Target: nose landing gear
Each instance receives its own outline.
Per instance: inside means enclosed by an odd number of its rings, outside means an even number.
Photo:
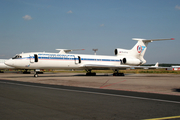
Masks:
[[[38,74],[42,74],[44,73],[39,71],[41,70],[38,69],[33,71],[36,73],[34,73],[34,77],[36,77],[37,79],[38,75]]]
[[[38,76],[38,74],[33,74],[35,75],[33,76],[37,78]]]

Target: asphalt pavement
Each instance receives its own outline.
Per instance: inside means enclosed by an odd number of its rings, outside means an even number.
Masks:
[[[0,79],[0,120],[6,120],[10,119],[19,120],[37,120],[41,119],[46,120],[105,120],[136,120],[158,118],[166,118],[170,117],[174,119],[180,119],[180,96],[174,95],[160,94],[140,92],[119,90],[105,89],[84,87],[70,86],[60,85],[29,82],[13,80]],[[71,80],[71,77],[68,78]]]

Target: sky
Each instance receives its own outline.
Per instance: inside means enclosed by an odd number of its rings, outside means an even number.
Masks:
[[[54,49],[86,49],[84,50],[71,52],[77,54],[94,54],[93,49],[98,49],[97,55],[114,55],[114,49],[119,48],[130,49],[137,43],[132,38],[154,39],[171,38],[175,38],[175,40],[153,42],[148,44],[147,50],[144,57],[148,64],[155,64],[156,62],[163,63],[176,63],[180,64],[180,0],[0,0],[0,58],[10,58],[22,52],[60,52]]]

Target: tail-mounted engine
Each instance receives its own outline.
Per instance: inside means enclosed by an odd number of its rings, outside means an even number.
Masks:
[[[146,62],[142,57],[141,60],[139,59],[135,56],[133,56],[134,53],[130,50],[122,49],[116,48],[118,49],[115,49],[114,53],[115,51],[115,55],[120,56],[122,56],[123,59],[121,59],[121,63],[127,65],[140,65],[145,63]]]
[[[144,62],[140,60],[135,58],[134,59],[132,58],[123,58],[122,61],[123,64],[130,65],[140,65]]]
[[[114,50],[115,55],[127,55],[129,52],[129,50],[124,49],[120,49],[118,48]]]

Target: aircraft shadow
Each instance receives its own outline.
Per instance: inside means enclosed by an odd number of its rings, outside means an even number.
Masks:
[[[176,92],[180,92],[180,88],[174,88],[173,91]]]

